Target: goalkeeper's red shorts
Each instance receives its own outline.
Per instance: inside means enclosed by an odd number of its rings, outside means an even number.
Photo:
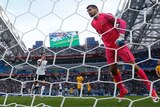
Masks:
[[[129,63],[135,61],[135,59],[129,48],[126,46],[122,48],[119,48],[117,52],[118,57],[116,58],[120,57],[125,63]],[[107,49],[106,50],[106,57],[108,64],[114,63],[115,61],[115,50]]]

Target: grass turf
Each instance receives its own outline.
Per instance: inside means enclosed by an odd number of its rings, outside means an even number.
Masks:
[[[33,106],[40,107],[44,106],[43,105],[43,104],[48,105],[52,107],[61,107],[59,106],[63,103],[61,102],[64,101],[63,106],[64,107],[93,107],[93,104],[94,106],[96,100],[94,98],[98,99],[96,105],[96,107],[128,107],[131,102],[129,100],[125,100],[121,102],[118,102],[118,99],[114,98],[108,99],[104,99],[109,97],[99,96],[98,98],[97,96],[93,98],[85,97],[80,98],[78,97],[72,98],[74,97],[65,97],[67,98],[59,97],[46,97],[42,98],[38,96],[37,95],[34,100],[34,97],[26,96],[23,97],[19,96],[8,96],[7,100],[5,105],[11,105],[7,107],[13,107],[17,104],[19,105],[15,107],[22,107],[23,105],[30,106],[33,104]],[[160,102],[156,103],[153,103],[151,99],[152,98],[147,98],[143,100],[139,101],[136,101],[136,99],[144,98],[141,96],[128,96],[125,98],[128,98],[134,101],[131,107],[160,107]],[[0,96],[0,104],[3,105],[5,100],[5,97]]]

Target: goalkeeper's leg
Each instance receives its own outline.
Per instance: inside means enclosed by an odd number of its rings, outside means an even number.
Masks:
[[[135,66],[136,74],[137,74],[139,78],[144,80],[148,80],[148,79],[144,71],[136,65]],[[155,90],[152,88],[151,94],[153,101],[154,102],[158,102],[159,100],[158,96]],[[144,83],[146,86],[148,91],[150,91],[151,85],[149,81],[144,81]]]
[[[118,97],[123,98],[128,92],[128,90],[127,90],[122,82],[122,78],[120,72],[117,68],[117,64],[113,64],[113,66],[112,64],[110,68],[114,79],[116,83],[119,82],[121,82],[117,84],[117,88],[118,88],[120,93],[119,93]]]
[[[120,94],[119,92],[119,97],[122,98],[128,93],[128,90],[127,90],[122,82],[122,78],[120,72],[118,70],[117,65],[118,64],[114,63],[115,62],[115,51],[114,50],[106,49],[106,58],[108,62],[108,64],[109,64],[113,63],[115,64],[110,65],[110,70],[116,83],[119,83],[117,85],[117,89],[118,87]]]
[[[123,60],[125,62],[133,64],[136,64],[135,61],[135,59],[133,55],[127,46],[124,47],[118,50],[118,54]],[[139,77],[140,79],[147,80],[148,80],[147,76],[146,75],[142,69],[136,65],[135,65],[135,69],[136,73]],[[156,92],[153,88],[152,90],[152,94],[153,100],[154,102],[158,102],[158,100],[159,100]],[[149,83],[151,82],[145,81],[144,82],[144,83],[147,87],[147,90],[150,91],[151,84]]]

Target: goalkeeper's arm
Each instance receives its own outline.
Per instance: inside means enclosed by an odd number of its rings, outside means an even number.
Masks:
[[[119,30],[117,31],[119,31],[119,35],[120,35],[118,39],[117,39],[115,43],[116,43],[117,46],[121,46],[125,44],[124,36],[125,34],[126,25],[126,21],[123,20],[119,18],[117,20],[117,26]]]
[[[118,18],[117,19],[115,22],[115,17],[111,14],[109,13],[105,15],[106,17],[105,18],[110,21],[110,22],[114,24],[116,21],[117,28],[118,26],[118,31],[120,36],[119,37],[116,41],[115,44],[116,42],[117,46],[121,46],[125,44],[124,37],[125,32],[126,28],[126,21],[122,19]]]

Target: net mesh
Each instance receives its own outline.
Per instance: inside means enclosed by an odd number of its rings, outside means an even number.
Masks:
[[[1,60],[0,59],[1,64],[0,73],[1,77],[0,82],[0,93],[2,101],[1,106],[12,106],[19,107],[23,106],[48,107],[62,107],[70,103],[73,99],[78,102],[78,107],[82,103],[77,101],[80,99],[82,100],[85,105],[88,100],[92,101],[87,105],[95,107],[104,103],[101,102],[105,100],[107,106],[111,100],[118,100],[117,94],[118,94],[117,83],[115,83],[109,71],[109,64],[106,63],[105,56],[105,51],[106,47],[102,44],[101,37],[93,29],[90,23],[92,19],[88,15],[86,11],[86,6],[90,4],[96,4],[101,12],[107,12],[115,14],[116,18],[120,17],[126,19],[132,16],[132,19],[126,20],[128,24],[126,31],[126,45],[130,48],[136,59],[138,65],[144,68],[151,83],[151,88],[155,88],[158,93],[160,85],[159,81],[153,68],[159,58],[157,51],[160,41],[157,35],[159,35],[159,14],[155,13],[159,11],[159,1],[153,0],[152,1],[146,0],[111,0],[44,0],[22,0],[18,1],[12,0],[0,0],[0,18],[1,16],[0,29],[1,39],[0,44],[1,50],[0,54]],[[149,93],[142,82],[143,80],[139,79],[135,74],[134,67],[136,65],[122,62],[120,58],[117,62],[117,52],[120,48],[116,51],[115,63],[118,63],[118,66],[122,74],[123,82],[129,91],[129,97],[123,97],[127,101],[127,106],[132,107],[136,102],[140,102],[151,97],[151,90]],[[34,81],[34,77],[37,67],[36,62],[42,52],[46,52],[48,64],[46,67],[46,81],[45,90],[43,94],[44,98],[40,98],[40,89],[36,94],[32,95],[30,94],[32,85]],[[63,41],[59,44],[61,45],[69,42],[68,46],[56,48],[54,47],[49,47],[51,41],[49,33],[53,34],[59,32],[67,33],[71,37],[69,40]],[[72,35],[72,31],[78,32],[80,42],[80,44],[84,44],[84,38],[95,36],[96,40],[96,45],[91,46],[87,45],[77,46],[73,46],[74,38]],[[79,93],[77,89],[78,82],[77,84],[76,78],[79,74],[83,76],[83,82]],[[39,47],[31,47],[36,41],[43,41]],[[51,105],[47,102],[52,102],[56,98],[60,105],[55,104]],[[91,88],[90,94],[88,91],[88,82]],[[22,97],[20,102],[15,99],[19,97]],[[138,95],[142,95],[135,99],[133,97]],[[43,81],[39,81],[40,87]],[[114,105],[112,101],[113,106],[119,106],[119,104]],[[24,103],[24,99],[28,98]],[[62,93],[60,90],[62,87]],[[49,98],[46,101],[45,98]],[[132,13],[134,14],[127,14]]]

